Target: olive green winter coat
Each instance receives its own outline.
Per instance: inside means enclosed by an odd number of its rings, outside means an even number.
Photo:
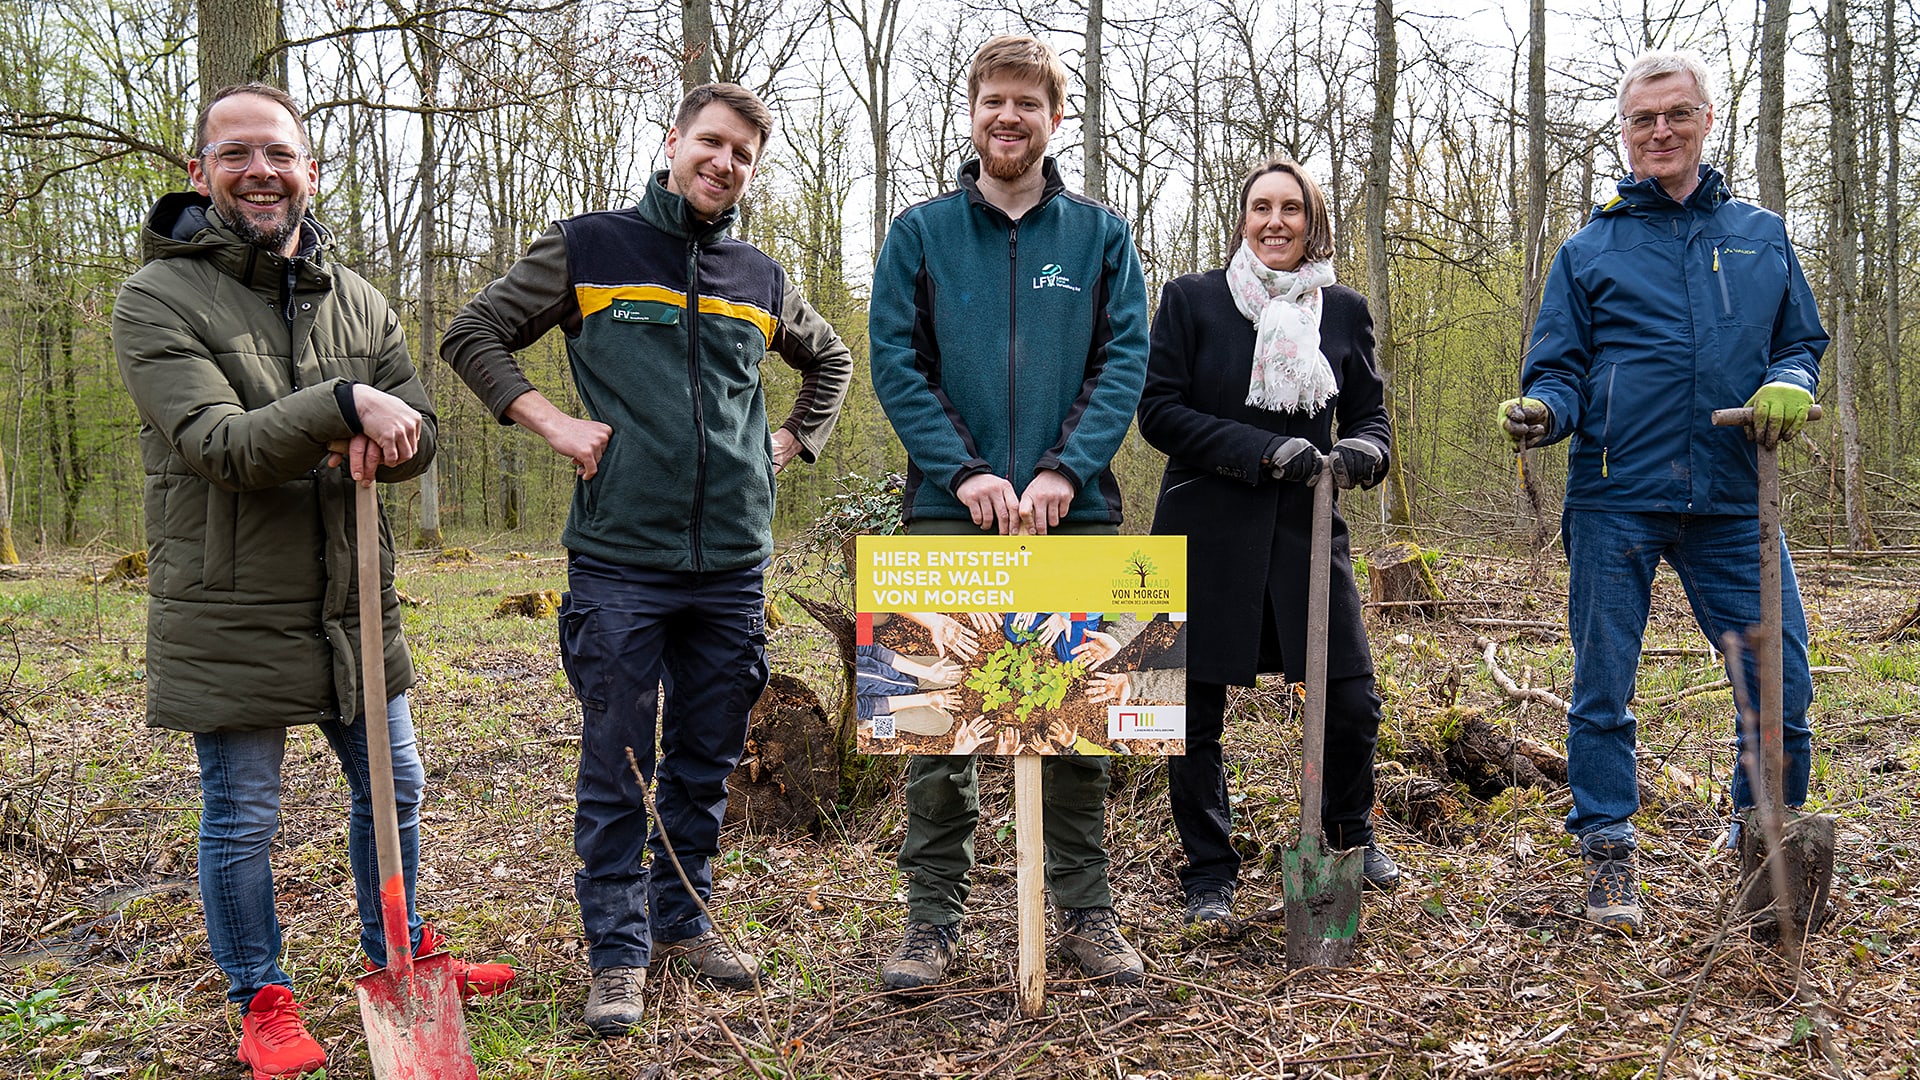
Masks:
[[[360,696],[353,483],[343,467],[325,468],[326,445],[353,433],[335,393],[342,381],[365,382],[404,399],[425,418],[415,458],[378,474],[381,481],[400,481],[423,472],[435,452],[436,419],[412,365],[399,321],[383,297],[360,276],[326,258],[326,231],[309,219],[300,256],[285,259],[246,244],[230,231],[202,196],[179,192],[159,201],[142,236],[144,266],[125,282],[114,305],[113,338],[121,375],[139,410],[149,564],[147,719],[151,726],[198,732],[261,729],[358,716]],[[392,536],[383,520],[381,542],[386,682],[390,696],[412,686],[413,676],[392,584]]]

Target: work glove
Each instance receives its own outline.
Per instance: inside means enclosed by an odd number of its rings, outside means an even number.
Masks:
[[[1379,446],[1369,440],[1352,438],[1337,441],[1330,452],[1332,475],[1337,488],[1344,490],[1358,487],[1363,489],[1370,488],[1379,482],[1385,469],[1385,456]]]
[[[1754,412],[1748,437],[1772,450],[1779,442],[1791,439],[1806,422],[1813,398],[1805,389],[1786,383],[1770,383],[1763,386],[1744,404]]]
[[[1321,456],[1313,445],[1306,439],[1291,436],[1279,442],[1268,455],[1268,462],[1271,473],[1274,477],[1283,480],[1312,484],[1321,471]]]
[[[1535,398],[1521,397],[1502,401],[1497,409],[1496,424],[1501,434],[1517,453],[1545,441],[1547,431],[1552,421],[1552,414],[1545,403]]]

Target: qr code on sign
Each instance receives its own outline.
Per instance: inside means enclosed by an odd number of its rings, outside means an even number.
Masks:
[[[876,715],[873,720],[872,736],[877,739],[896,739],[896,731],[894,718],[890,715]]]

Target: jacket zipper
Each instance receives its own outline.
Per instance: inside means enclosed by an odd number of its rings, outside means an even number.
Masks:
[[[1733,315],[1729,287],[1727,283],[1726,276],[1722,273],[1720,263],[1720,248],[1716,246],[1713,252],[1713,258],[1712,269],[1718,283],[1723,305],[1723,314],[1730,319]]]
[[[1009,232],[1009,303],[1008,326],[1008,431],[1009,435],[1007,479],[1015,484],[1017,426],[1016,416],[1018,399],[1016,359],[1018,290],[1017,275],[1018,222],[1012,222]]]
[[[693,407],[696,459],[695,485],[690,530],[692,569],[697,572],[702,570],[701,524],[703,513],[705,471],[707,451],[698,355],[698,312],[699,306],[698,241],[690,239],[688,259],[688,288],[686,306],[688,326],[688,374]]]
[[[1614,400],[1614,381],[1619,366],[1615,364],[1609,367],[1607,387],[1608,394],[1607,405],[1603,419],[1603,442],[1601,464],[1601,476],[1608,477],[1608,457],[1611,421],[1611,411]]]

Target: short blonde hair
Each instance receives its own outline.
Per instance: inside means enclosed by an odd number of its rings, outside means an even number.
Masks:
[[[968,75],[968,102],[970,109],[976,98],[980,84],[988,79],[1009,76],[1041,84],[1046,88],[1053,116],[1064,114],[1065,107],[1067,72],[1054,50],[1045,43],[1029,35],[1001,35],[988,40],[974,55]]]

